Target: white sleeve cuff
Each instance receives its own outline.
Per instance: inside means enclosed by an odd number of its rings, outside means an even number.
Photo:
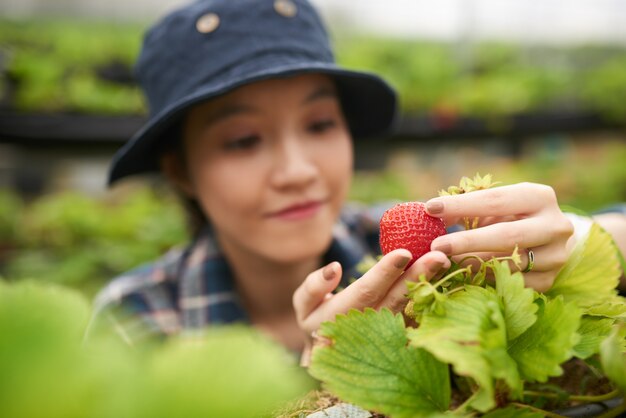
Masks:
[[[578,242],[587,235],[594,221],[591,217],[583,216],[577,214],[564,212],[564,215],[569,219],[572,224],[574,228],[574,234],[575,242]]]

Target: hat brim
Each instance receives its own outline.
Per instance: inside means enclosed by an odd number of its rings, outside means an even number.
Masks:
[[[395,91],[383,80],[375,74],[345,69],[329,63],[312,64],[309,62],[304,65],[289,65],[256,72],[227,85],[212,85],[205,89],[199,89],[195,92],[184,97],[150,118],[146,124],[114,155],[109,174],[108,184],[111,185],[120,179],[132,175],[159,171],[160,146],[166,138],[162,138],[167,132],[185,113],[193,105],[227,93],[236,88],[256,81],[305,73],[321,73],[330,75],[335,80],[341,104],[353,137],[358,138],[381,135],[389,131],[395,123],[397,101]]]

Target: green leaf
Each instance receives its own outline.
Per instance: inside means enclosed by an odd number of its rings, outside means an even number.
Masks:
[[[617,319],[626,319],[626,299],[620,296],[616,296],[601,303],[591,306],[589,306],[583,309],[584,314],[592,316],[599,316]]]
[[[622,391],[626,392],[626,354],[624,351],[626,325],[622,324],[619,326],[614,326],[610,336],[603,341],[600,346],[600,353],[601,363],[605,373]]]
[[[441,309],[437,311],[431,311],[424,314],[419,328],[407,332],[411,341],[411,345],[424,348],[442,361],[453,365],[454,370],[458,375],[471,377],[478,384],[479,388],[469,405],[481,411],[487,411],[495,405],[494,396],[494,379],[504,379],[515,393],[519,393],[522,388],[515,363],[506,352],[507,341],[504,316],[501,310],[498,297],[494,291],[475,286],[468,285],[463,292],[454,293],[440,305]]]
[[[119,357],[119,352],[109,345],[100,345],[101,351],[97,352],[81,345],[85,327],[89,319],[90,309],[88,300],[77,291],[56,285],[24,281],[10,284],[0,280],[0,368],[2,376],[0,380],[0,416],[15,418],[45,417],[50,418],[94,418],[98,416],[125,416],[116,410],[117,395],[123,393],[125,404],[124,412],[128,413],[128,406],[135,400],[126,395],[134,388],[126,386],[137,374],[127,373],[136,367],[127,346],[123,354],[129,357]],[[123,367],[119,367],[119,360],[128,360]],[[125,388],[128,392],[117,392],[121,388]]]
[[[536,300],[539,305],[537,321],[524,333],[510,343],[509,352],[518,364],[520,374],[524,380],[544,382],[551,376],[559,376],[563,371],[559,365],[570,358],[573,353],[573,347],[578,343],[579,337],[577,331],[579,327],[581,312],[574,303],[565,303],[562,297],[551,300],[544,298]]]
[[[515,339],[533,325],[537,318],[536,313],[539,307],[534,303],[535,297],[535,292],[529,288],[525,288],[523,275],[519,272],[512,274],[507,261],[499,262],[495,261],[492,265],[495,277],[497,294],[501,301],[504,309],[504,317],[506,325],[507,337],[509,341]]]
[[[22,342],[26,345],[52,344],[53,341],[62,345],[72,342],[78,343],[82,340],[91,312],[89,302],[80,292],[57,285],[26,280],[13,284],[0,280],[0,333],[3,337],[0,342],[0,354],[4,348],[10,349],[19,348],[18,342]]]
[[[129,415],[135,418],[166,418],[177,417],[194,418],[217,417],[265,417],[276,416],[272,412],[285,403],[301,397],[310,390],[313,382],[284,349],[252,329],[242,325],[236,326],[215,327],[207,330],[204,335],[195,335],[169,340],[150,356],[144,371],[147,384],[136,393],[138,399],[148,399],[149,403],[138,401],[139,412]]]
[[[581,323],[577,333],[580,335],[580,340],[574,348],[574,355],[582,359],[586,359],[599,351],[600,344],[611,332],[615,320],[611,318],[604,318],[592,316],[582,316]]]
[[[401,315],[395,315],[385,308],[378,312],[368,308],[363,312],[352,310],[346,315],[338,315],[335,322],[325,322],[320,329],[319,335],[331,339],[331,344],[324,347],[318,347],[313,350],[309,372],[316,378],[322,381],[325,387],[343,400],[356,404],[362,407],[396,417],[425,417],[448,409],[451,395],[448,368],[424,350],[409,346],[404,321]]]
[[[269,416],[278,407],[312,389],[313,382],[285,349],[253,329],[245,326],[212,327],[204,332],[171,338],[162,344],[130,347],[105,335],[95,335],[84,344],[84,332],[91,313],[89,302],[81,293],[62,286],[32,282],[7,283],[0,281],[0,416],[15,418],[76,418],[131,417],[135,418],[208,417],[233,418]]]
[[[576,246],[565,265],[558,274],[553,285],[545,294],[552,298],[562,294],[566,301],[574,301],[580,306],[584,307],[602,303],[609,299],[614,297],[617,293],[616,289],[621,275],[620,265],[613,242],[609,234],[602,230],[600,226],[594,223],[591,227],[586,239],[582,239]]]

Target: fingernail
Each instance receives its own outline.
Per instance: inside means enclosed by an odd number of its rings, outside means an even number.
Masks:
[[[324,268],[322,272],[323,276],[324,279],[329,281],[333,279],[335,275],[335,262],[333,262],[324,267]]]
[[[397,257],[395,263],[394,261],[394,266],[399,269],[404,269],[408,264],[412,258],[412,257],[404,255]]]
[[[431,214],[437,214],[443,212],[444,208],[444,203],[438,200],[431,200],[426,203],[426,207],[427,211]]]
[[[447,255],[451,255],[452,251],[452,248],[450,243],[446,242],[442,242],[435,244],[432,248],[433,251],[438,251],[442,252]]]
[[[428,267],[428,268],[430,272],[434,274],[439,272],[440,270],[443,266],[443,262],[438,260],[434,262]]]

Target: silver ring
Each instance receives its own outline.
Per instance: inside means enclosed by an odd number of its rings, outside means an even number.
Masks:
[[[522,273],[527,273],[531,271],[533,269],[535,262],[534,252],[530,249],[527,249],[528,261],[528,263],[525,269],[522,270]]]

